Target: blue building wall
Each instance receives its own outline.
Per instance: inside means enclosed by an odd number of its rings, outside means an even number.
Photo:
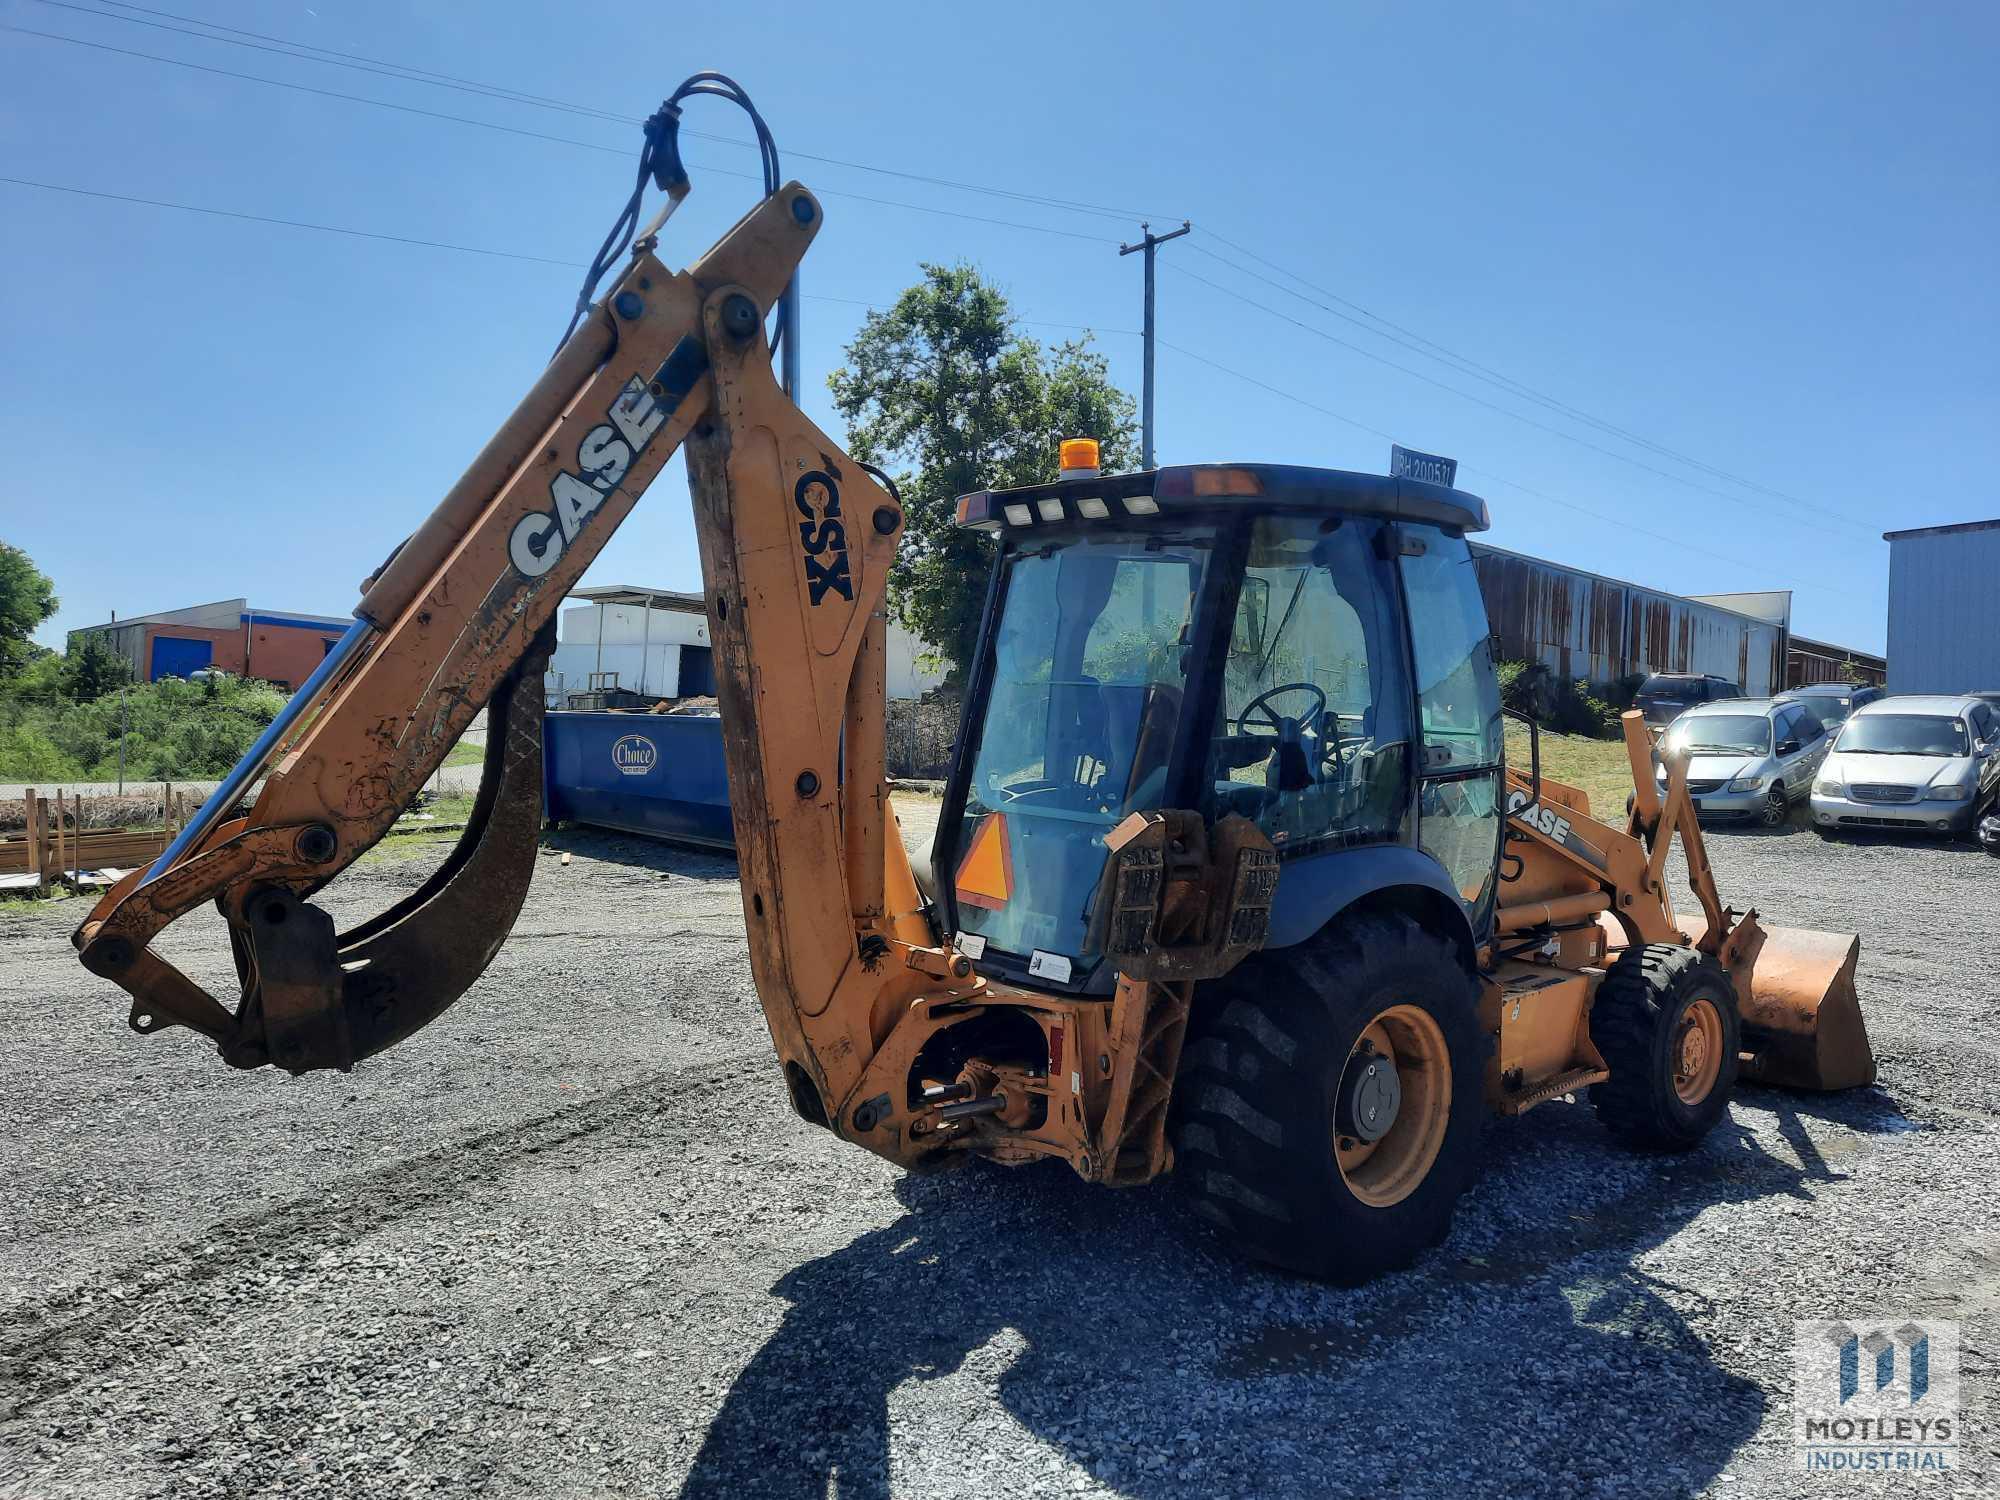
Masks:
[[[2000,520],[1885,534],[1891,543],[1887,648],[1890,693],[1955,693],[2000,689]]]

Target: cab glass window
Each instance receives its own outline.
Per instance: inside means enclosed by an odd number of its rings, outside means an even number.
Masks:
[[[1405,525],[1398,528],[1402,579],[1410,622],[1421,736],[1420,842],[1440,862],[1473,916],[1475,931],[1483,934],[1491,915],[1501,829],[1502,718],[1487,619],[1470,550],[1464,539],[1433,526]]]
[[[1255,820],[1281,852],[1329,842],[1348,844],[1395,839],[1407,806],[1410,726],[1402,647],[1392,580],[1374,542],[1380,523],[1332,517],[1264,516],[1252,525],[1246,568],[1226,655],[1221,711],[1211,744],[1208,773],[1211,817],[1235,812]]]
[[[1421,726],[1423,772],[1497,765],[1502,757],[1502,722],[1497,680],[1492,663],[1489,627],[1469,547],[1462,537],[1449,536],[1434,526],[1402,526],[1402,577],[1408,603]]]
[[[1170,748],[1181,716],[1192,608],[1209,556],[1211,535],[1204,527],[1184,534],[1102,532],[1006,557],[1004,601],[992,634],[990,688],[974,736],[966,801],[956,843],[954,885],[959,926],[1005,952],[1026,956],[1038,948],[1087,965],[1096,958],[1087,933],[1105,859],[1104,835],[1131,811],[1158,807],[1165,792]]]

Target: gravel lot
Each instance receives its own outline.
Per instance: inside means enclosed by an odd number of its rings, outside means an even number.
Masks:
[[[1780,923],[1861,931],[1863,1000],[1881,1063],[1881,1088],[1835,1097],[1746,1093],[1700,1152],[1666,1161],[1615,1149],[1582,1105],[1555,1104],[1488,1131],[1488,1167],[1446,1244],[1409,1273],[1343,1292],[1238,1264],[1161,1188],[1119,1193],[1084,1187],[1061,1168],[906,1177],[790,1115],[750,985],[733,862],[584,832],[558,836],[574,862],[543,858],[521,924],[479,987],[425,1034],[347,1077],[229,1073],[189,1034],[132,1035],[119,1002],[74,962],[66,938],[83,906],[0,909],[0,1173],[0,1496],[487,1495],[897,1496],[1748,1495],[2000,1493],[1994,1417],[2000,1339],[2000,864],[1964,846],[1821,844],[1799,830],[1711,837],[1724,894]],[[1966,1442],[1956,1477],[1865,1482],[1795,1472],[1789,1425],[1791,1320],[1889,1310],[1965,1319]],[[349,923],[416,883],[419,865],[385,862],[353,871],[326,900]],[[227,988],[222,925],[206,914],[182,923],[167,946],[200,979]]]

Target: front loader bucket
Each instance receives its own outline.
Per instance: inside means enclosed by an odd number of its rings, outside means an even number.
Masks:
[[[1877,1074],[1854,983],[1860,945],[1858,936],[1776,926],[1766,930],[1752,970],[1750,999],[1742,1008],[1743,1047],[1748,1055],[1740,1074],[1745,1081],[1772,1086],[1827,1091],[1868,1085]]]

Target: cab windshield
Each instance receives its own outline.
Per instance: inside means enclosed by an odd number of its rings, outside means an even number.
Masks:
[[[1805,703],[1822,723],[1829,726],[1837,726],[1848,717],[1852,709],[1852,697],[1833,692],[1802,692],[1788,695],[1787,701]]]
[[[1834,749],[1839,753],[1848,753],[1944,757],[1962,757],[1970,753],[1964,723],[1952,717],[1926,715],[1872,714],[1850,718],[1842,729]]]
[[[1060,982],[1079,977],[1096,957],[1089,930],[1106,857],[1104,836],[1130,812],[1161,807],[1186,685],[1193,609],[1210,556],[1212,527],[1139,535],[1099,534],[1011,555],[1004,562],[1004,600],[991,637],[990,687],[981,722],[967,731],[978,738],[951,873],[960,930],[1030,962],[1030,973]]]
[[[1769,754],[1771,750],[1771,722],[1768,717],[1758,714],[1683,715],[1668,732],[1669,749],[1694,753],[1720,753]]]

